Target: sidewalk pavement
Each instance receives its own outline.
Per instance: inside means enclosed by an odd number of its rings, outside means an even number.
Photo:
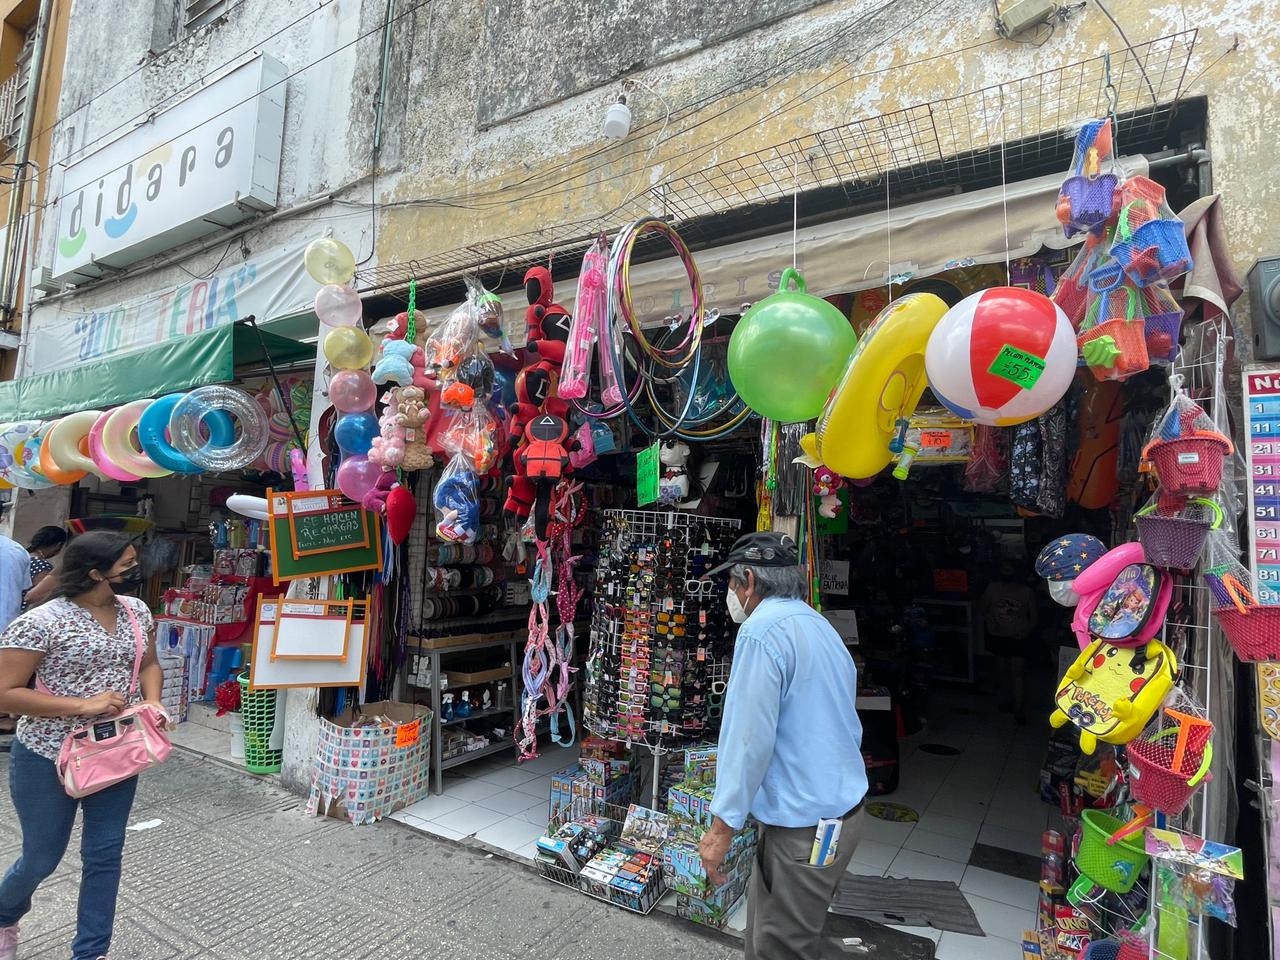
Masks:
[[[554,885],[520,865],[388,822],[365,827],[305,815],[304,801],[269,782],[252,779],[221,764],[176,750],[167,765],[144,777],[131,818],[112,960],[301,960],[326,956],[375,960],[619,960],[650,958],[729,960],[742,955],[716,935],[655,913],[646,919]],[[63,865],[36,894],[34,911],[24,923],[19,960],[66,960],[73,935],[79,875],[78,829]],[[20,834],[7,790],[0,791],[0,870],[6,869],[20,851]],[[0,783],[7,784],[8,754],[0,754]]]

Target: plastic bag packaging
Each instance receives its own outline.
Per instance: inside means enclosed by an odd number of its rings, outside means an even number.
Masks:
[[[1100,228],[1114,216],[1123,172],[1114,159],[1111,119],[1094,119],[1082,124],[1076,135],[1072,166],[1060,189],[1056,212],[1066,237]]]
[[[474,303],[468,302],[456,308],[427,339],[424,347],[428,369],[436,375],[442,385],[452,381],[456,368],[472,351],[479,337],[479,330]]]
[[[484,351],[489,352],[501,352],[513,356],[515,351],[505,331],[504,320],[504,310],[501,297],[489,291],[474,277],[464,276],[464,282],[467,288],[467,301],[471,306],[477,326],[479,340]]]
[[[588,394],[591,370],[591,347],[606,325],[608,314],[608,300],[606,282],[608,252],[605,239],[601,236],[589,249],[584,257],[579,278],[567,349],[562,367],[558,394],[565,399],[584,399]]]
[[[437,513],[436,535],[439,539],[455,543],[475,544],[480,532],[480,508],[476,475],[462,456],[454,456],[445,467],[433,493],[433,505]]]
[[[473,472],[479,475],[487,474],[501,455],[498,440],[498,422],[493,413],[486,407],[478,406],[472,409],[455,413],[440,435],[440,441],[443,448],[451,457],[461,458]]]
[[[1167,282],[1189,271],[1192,263],[1182,221],[1176,216],[1166,200],[1164,187],[1148,178],[1139,176],[1126,181],[1118,192],[1116,230],[1109,252],[1133,283],[1140,287],[1163,281]]]
[[[461,356],[452,371],[452,376],[441,392],[441,405],[448,408],[468,410],[477,405],[484,405],[492,395],[495,383],[495,367],[477,340],[470,349]]]

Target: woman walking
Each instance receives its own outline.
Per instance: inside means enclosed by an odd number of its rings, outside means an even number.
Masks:
[[[74,539],[67,545],[58,579],[57,598],[20,616],[0,636],[0,710],[21,715],[10,763],[10,791],[23,834],[22,854],[0,881],[0,960],[14,960],[17,954],[18,922],[30,910],[35,889],[56,870],[66,850],[78,808],[83,809],[82,872],[73,960],[103,960],[109,950],[115,914],[125,832],[136,789],[136,777],[77,800],[68,796],[59,780],[55,762],[67,734],[91,720],[116,713],[127,705],[140,637],[150,636],[153,619],[142,600],[117,595],[136,589],[142,579],[137,557],[127,534],[92,531]],[[141,697],[161,710],[162,675],[152,642],[147,639],[139,673]],[[39,691],[26,688],[33,675],[39,677]]]
[[[64,529],[58,526],[49,525],[39,528],[31,539],[27,549],[30,556],[30,567],[31,587],[24,596],[23,610],[42,603],[56,592],[57,578],[51,576],[54,567],[50,561],[60,553],[67,541],[67,535]]]

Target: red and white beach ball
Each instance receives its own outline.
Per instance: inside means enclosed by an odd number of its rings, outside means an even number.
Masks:
[[[959,417],[991,426],[1012,426],[1038,417],[1057,403],[1068,390],[1076,370],[1076,337],[1064,312],[1049,298],[1035,291],[1013,287],[996,287],[971,295],[950,309],[934,329],[927,344],[925,360],[929,387],[939,401]]]

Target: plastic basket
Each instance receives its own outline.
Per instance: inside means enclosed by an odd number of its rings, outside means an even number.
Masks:
[[[1068,177],[1061,186],[1059,197],[1059,215],[1069,236],[1090,230],[1110,219],[1113,214],[1118,178],[1112,174],[1102,174],[1092,178],[1080,175]]]
[[[1182,497],[1195,497],[1216,493],[1221,484],[1224,460],[1231,449],[1231,442],[1220,434],[1200,433],[1168,440],[1157,440],[1150,443],[1142,456],[1150,461],[1166,494]]]
[[[1132,741],[1126,748],[1130,769],[1130,789],[1134,799],[1171,817],[1176,817],[1184,811],[1200,785],[1212,779],[1208,771],[1212,761],[1211,726],[1195,727],[1189,737],[1179,770],[1172,769],[1175,758],[1174,746],[1179,730],[1176,726],[1160,730],[1151,736]]]
[[[1078,346],[1087,363],[1090,355],[1085,351],[1093,349],[1090,344],[1104,344],[1116,353],[1108,361],[1088,364],[1090,370],[1099,381],[1126,379],[1149,368],[1149,361],[1145,337],[1145,322],[1141,319],[1114,318],[1098,324],[1078,334],[1077,339]]]
[[[1180,346],[1180,338],[1183,315],[1180,309],[1175,311],[1148,313],[1144,319],[1145,325],[1144,334],[1150,361],[1155,362],[1172,363],[1176,359]]]
[[[1194,569],[1202,553],[1209,531],[1222,525],[1223,515],[1219,506],[1212,500],[1197,498],[1191,504],[1210,507],[1212,511],[1212,519],[1153,513],[1156,508],[1154,503],[1135,516],[1139,539],[1147,561],[1157,566],[1171,570],[1186,571]]]
[[[1233,578],[1224,578],[1223,585],[1234,602],[1231,606],[1216,608],[1213,612],[1226,638],[1240,660],[1246,662],[1280,661],[1280,606],[1260,606],[1250,591]]]
[[[1075,861],[1078,870],[1096,884],[1115,893],[1126,893],[1133,888],[1149,858],[1141,844],[1141,833],[1137,839],[1128,837],[1109,845],[1106,840],[1125,825],[1122,821],[1096,810],[1086,810],[1081,813],[1082,835]]]
[[[1170,280],[1187,272],[1191,266],[1191,260],[1182,222],[1175,219],[1152,218],[1148,213],[1149,205],[1146,201],[1139,201],[1124,207],[1119,218],[1116,242],[1111,246],[1110,254],[1135,284],[1144,287],[1163,280]]]
[[[241,712],[244,729],[245,751],[245,764],[248,771],[257,774],[271,774],[281,772],[284,751],[270,749],[270,741],[276,718],[277,694],[276,690],[249,690],[249,678],[243,675],[238,679],[241,686]]]

